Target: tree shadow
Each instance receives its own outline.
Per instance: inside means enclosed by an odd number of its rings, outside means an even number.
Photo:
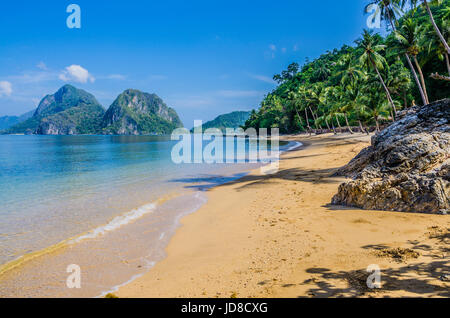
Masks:
[[[218,187],[226,185],[237,185],[236,191],[245,189],[258,187],[269,182],[269,179],[272,184],[278,182],[275,180],[285,180],[307,182],[314,184],[338,184],[342,182],[342,178],[332,176],[338,168],[322,169],[311,169],[291,168],[289,169],[280,170],[273,174],[265,175],[247,175],[246,173],[236,174],[231,176],[215,175],[205,175],[189,178],[173,179],[169,182],[187,183],[186,188],[201,190],[205,191],[214,187]]]
[[[450,265],[448,260],[441,260],[432,262],[412,264],[403,266],[399,268],[381,268],[381,289],[370,289],[367,285],[367,279],[371,274],[364,269],[349,271],[340,271],[334,272],[326,268],[311,268],[306,271],[315,277],[304,281],[302,284],[315,285],[308,290],[308,294],[314,297],[354,297],[358,296],[381,297],[388,297],[387,292],[408,292],[419,296],[429,294],[441,297],[450,297],[450,288],[444,284],[439,282],[442,276],[450,273]],[[336,287],[336,282],[346,283],[347,287]]]

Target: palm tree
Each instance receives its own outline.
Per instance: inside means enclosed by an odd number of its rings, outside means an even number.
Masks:
[[[379,132],[380,130],[380,120],[388,119],[389,115],[389,103],[381,97],[379,89],[379,84],[375,86],[376,82],[365,86],[364,89],[364,93],[361,98],[362,102],[358,110],[362,115],[369,119],[373,119],[376,125],[376,131]]]
[[[445,60],[447,69],[447,70],[450,77],[450,62],[449,55],[444,46],[436,34],[430,24],[424,31],[422,38],[422,44],[428,48],[428,56],[430,56],[433,51],[441,61]],[[438,23],[444,37],[448,41],[450,41],[450,8],[446,8],[443,16]]]
[[[301,104],[303,100],[300,95],[296,92],[290,92],[288,95],[288,99],[290,104],[294,109],[299,119],[301,125],[303,126],[302,118],[299,113],[299,107],[301,107]]]
[[[426,85],[421,67],[417,59],[417,55],[419,54],[421,48],[419,43],[421,40],[420,28],[418,26],[416,21],[410,18],[406,18],[403,22],[400,30],[393,31],[397,42],[397,48],[404,53],[406,53],[410,56],[412,56],[417,69],[419,73],[422,87],[423,91],[421,91],[421,94],[424,104],[429,104],[429,100],[427,92]]]
[[[402,9],[405,5],[405,0],[373,0],[366,8],[371,4],[376,4],[382,19],[389,22],[393,32],[396,32],[396,25],[398,22],[396,18],[396,14],[402,14]],[[404,53],[406,60],[415,80],[421,96],[423,103],[427,105],[424,90],[421,83],[420,83],[416,72],[409,56],[407,52]]]
[[[357,44],[363,49],[363,53],[359,59],[360,64],[363,65],[369,72],[372,68],[376,72],[379,79],[385,91],[388,100],[394,112],[395,117],[396,115],[396,108],[389,91],[379,71],[383,69],[386,62],[385,58],[379,53],[385,49],[384,45],[377,44],[372,32],[365,29],[363,33],[363,38],[356,41]]]
[[[430,5],[439,5],[444,1],[440,0],[434,0],[426,1],[428,0],[423,0],[422,4],[425,8],[429,16],[432,25],[442,44],[447,52],[447,54],[450,54],[450,47],[447,42],[436,23],[432,12],[430,8]],[[402,0],[401,2],[401,6],[404,7],[405,5],[409,3],[412,7],[416,7],[419,0]]]

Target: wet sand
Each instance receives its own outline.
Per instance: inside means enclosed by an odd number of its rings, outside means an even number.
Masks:
[[[359,134],[338,136],[328,135],[319,136],[293,136],[288,139],[301,141],[306,147],[283,154],[278,173],[269,176],[261,174],[259,169],[240,179],[214,188],[207,192],[209,201],[198,211],[183,218],[182,223],[166,249],[167,257],[152,268],[148,273],[119,289],[116,295],[120,297],[360,297],[397,297],[404,296],[427,297],[450,297],[450,283],[445,279],[450,272],[449,238],[450,220],[449,216],[362,210],[329,205],[343,178],[332,177],[336,169],[344,165],[370,143],[370,138]],[[381,271],[381,289],[367,289],[366,279],[369,275],[366,270],[370,264],[377,264]]]

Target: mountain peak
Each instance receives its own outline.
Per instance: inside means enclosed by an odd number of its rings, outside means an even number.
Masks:
[[[120,94],[105,114],[104,121],[105,132],[112,134],[130,134],[134,135],[143,134],[169,134],[173,129],[183,126],[175,110],[167,106],[161,98],[155,94],[150,94],[134,89],[128,89]]]

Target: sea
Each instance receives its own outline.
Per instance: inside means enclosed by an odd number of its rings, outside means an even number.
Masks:
[[[246,160],[235,160],[231,163],[174,163],[172,152],[178,142],[169,136],[37,136],[1,135],[0,140],[0,297],[101,297],[144,274],[165,257],[165,250],[171,237],[179,226],[182,217],[197,210],[207,202],[209,189],[240,178],[265,164]],[[288,151],[300,146],[298,142],[280,143],[280,151]],[[73,278],[72,273],[80,276],[81,288],[74,287],[67,281]],[[248,159],[252,140],[245,140],[245,150],[235,147],[234,152],[245,151]],[[258,146],[267,151],[271,151],[270,144]]]

